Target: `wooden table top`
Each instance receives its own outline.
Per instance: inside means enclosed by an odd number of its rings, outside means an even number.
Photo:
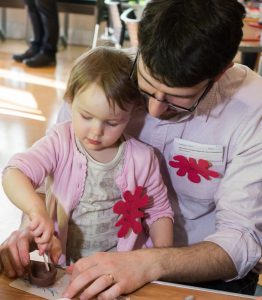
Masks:
[[[261,45],[259,41],[241,41],[240,45],[238,49],[239,51],[244,52],[253,52],[257,53],[262,52],[262,43]]]
[[[262,26],[257,22],[260,21],[256,18],[245,18],[244,20],[243,33],[243,38],[241,42],[239,47],[239,51],[244,52],[262,52],[262,45],[260,42],[260,35],[262,31]]]
[[[205,290],[181,285],[165,285],[154,283],[150,283],[135,292],[131,294],[126,297],[122,297],[122,299],[135,300],[160,300],[165,299],[180,300],[184,300],[184,298],[191,295],[195,297],[194,300],[246,300],[255,299],[254,297],[227,293],[223,294],[216,291]],[[9,286],[9,284],[12,280],[4,276],[5,275],[0,275],[0,300],[12,300],[16,299],[23,300],[31,300],[44,299],[39,297],[25,292]]]

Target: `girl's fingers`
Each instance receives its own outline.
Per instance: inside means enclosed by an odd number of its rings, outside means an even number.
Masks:
[[[46,252],[48,244],[38,244],[39,254],[40,255],[42,255]]]

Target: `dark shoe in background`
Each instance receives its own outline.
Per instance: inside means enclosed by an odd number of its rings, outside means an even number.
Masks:
[[[28,59],[26,59],[22,62],[24,63],[29,67],[35,68],[42,67],[52,66],[56,65],[56,57],[57,56],[48,54],[41,52],[39,53],[33,57]]]
[[[23,53],[21,54],[15,54],[12,56],[15,61],[19,62],[23,62],[23,60],[32,58],[33,57],[39,53],[39,48],[33,47],[31,47]]]

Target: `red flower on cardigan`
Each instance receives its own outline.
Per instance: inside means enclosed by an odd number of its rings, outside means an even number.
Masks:
[[[124,201],[121,200],[114,204],[113,211],[117,214],[122,215],[115,225],[116,227],[121,226],[121,227],[117,234],[119,238],[124,237],[128,232],[131,227],[134,233],[139,234],[142,230],[142,224],[136,219],[144,217],[144,212],[140,210],[147,205],[149,200],[147,194],[143,194],[143,187],[137,186],[133,195],[130,191],[125,191],[123,195]]]
[[[201,180],[201,176],[205,178],[207,180],[211,180],[212,177],[217,179],[221,175],[217,172],[209,169],[212,165],[211,163],[206,160],[200,159],[199,159],[197,163],[196,159],[190,157],[189,159],[188,159],[182,155],[177,155],[173,157],[173,160],[169,161],[169,165],[174,168],[178,168],[177,175],[180,176],[184,176],[187,174],[190,181],[195,183],[199,183]]]

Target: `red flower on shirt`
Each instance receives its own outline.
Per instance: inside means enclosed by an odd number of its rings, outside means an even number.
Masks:
[[[141,209],[147,206],[149,200],[147,194],[143,194],[143,187],[137,186],[133,195],[130,191],[125,191],[123,195],[124,201],[121,200],[114,204],[113,210],[116,214],[123,215],[117,222],[114,226],[121,226],[121,227],[117,234],[119,238],[124,237],[128,232],[131,227],[134,233],[139,234],[142,230],[142,224],[136,219],[144,217],[144,213]]]
[[[190,157],[188,159],[182,155],[177,155],[173,157],[173,160],[169,161],[169,165],[174,168],[178,168],[177,175],[180,176],[184,176],[187,174],[190,181],[195,183],[199,183],[201,180],[201,176],[205,178],[207,180],[211,180],[212,177],[217,179],[221,175],[217,172],[209,169],[212,165],[211,163],[206,160],[200,159],[199,158],[198,163],[196,159]]]

